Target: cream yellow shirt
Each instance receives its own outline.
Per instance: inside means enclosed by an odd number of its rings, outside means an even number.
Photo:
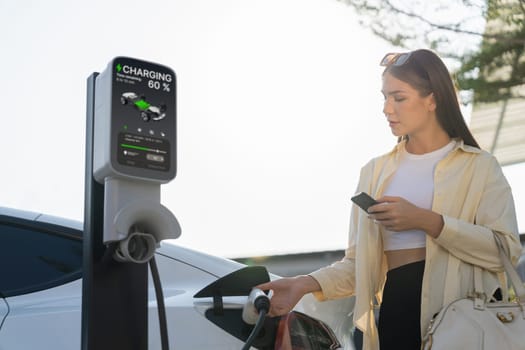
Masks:
[[[503,268],[493,236],[493,232],[502,237],[508,248],[512,262],[516,264],[521,252],[514,203],[510,187],[496,159],[485,151],[466,145],[457,140],[455,148],[436,166],[434,177],[434,194],[432,210],[443,215],[444,226],[438,238],[426,237],[426,261],[422,286],[421,329],[423,335],[433,315],[439,311],[443,305],[468,294],[473,288],[473,264],[483,267],[483,286],[486,293],[493,293],[504,280]],[[376,299],[380,304],[387,268],[382,243],[380,227],[367,217],[365,212],[353,205],[351,211],[348,245],[343,260],[309,274],[319,282],[323,292],[313,293],[319,301],[356,295],[353,317],[354,324],[364,332],[363,350],[373,350],[380,349],[373,311]],[[361,169],[357,192],[364,191],[376,198],[381,196],[388,181],[397,168],[400,153],[406,142],[401,142],[389,153],[372,160]]]

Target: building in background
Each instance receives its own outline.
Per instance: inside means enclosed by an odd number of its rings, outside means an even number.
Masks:
[[[487,103],[481,103],[474,98],[473,112],[471,116],[470,127],[475,137],[482,148],[494,154],[502,166],[512,165],[525,162],[525,23],[525,9],[522,0],[500,0],[488,2],[487,18],[485,30],[485,36],[481,44],[479,60],[478,73],[482,79],[483,96],[482,100],[495,101]]]
[[[525,99],[515,98],[493,103],[475,104],[472,112],[470,126],[472,132],[482,148],[494,154],[502,166],[511,165],[525,162]]]

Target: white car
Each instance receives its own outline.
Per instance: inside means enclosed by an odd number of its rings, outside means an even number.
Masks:
[[[0,207],[0,350],[38,349],[68,350],[81,348],[82,272],[82,223],[65,219]],[[195,298],[195,294],[205,295],[207,286],[214,283],[220,278],[246,268],[243,264],[212,256],[178,246],[171,241],[164,241],[156,253],[156,261],[160,275],[166,308],[169,341],[171,349],[242,349],[251,328],[241,320],[242,308],[248,298],[244,296],[224,297],[224,307],[232,318],[214,316],[212,297]],[[263,349],[284,348],[281,341],[300,341],[306,346],[301,349],[353,349],[350,338],[351,317],[347,314],[353,300],[344,300],[345,306],[338,302],[316,303],[311,296],[306,296],[297,308],[315,318],[294,311],[287,317],[265,320],[271,325],[265,336],[256,339],[252,348]],[[149,349],[161,349],[161,344],[154,288],[149,275],[148,329]],[[284,340],[276,337],[277,329],[287,323],[289,338]],[[340,345],[327,324],[333,328],[344,345]]]

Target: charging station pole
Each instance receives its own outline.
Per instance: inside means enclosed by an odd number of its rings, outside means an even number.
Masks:
[[[116,57],[102,74],[94,73],[87,80],[85,198],[83,250],[83,281],[81,350],[148,350],[148,263],[162,239],[177,238],[180,234],[180,226],[171,212],[160,204],[160,184],[168,182],[175,177],[176,162],[175,141],[175,74],[169,68],[152,63],[125,57]]]

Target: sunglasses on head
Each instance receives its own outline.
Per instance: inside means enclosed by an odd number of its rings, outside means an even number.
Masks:
[[[411,54],[411,52],[407,52],[405,53],[387,53],[383,58],[380,63],[380,66],[401,66],[407,62]]]

